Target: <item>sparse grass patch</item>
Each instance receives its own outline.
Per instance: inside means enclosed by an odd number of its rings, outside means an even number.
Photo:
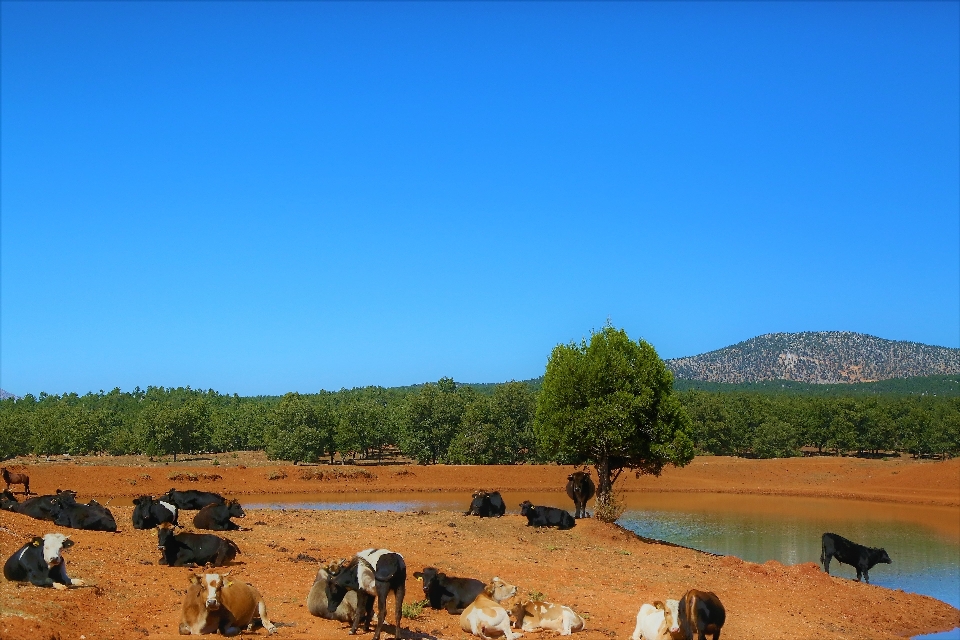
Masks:
[[[187,481],[192,482],[196,482],[200,480],[197,474],[191,473],[187,473],[180,472],[168,474],[168,479],[180,482]]]
[[[329,469],[303,468],[300,473],[301,480],[316,480],[320,481],[341,480],[373,480],[377,478],[376,474],[365,469],[352,469],[348,470],[334,469]]]
[[[626,505],[623,499],[620,491],[614,490],[607,495],[603,496],[598,496],[595,505],[595,510],[594,517],[602,522],[611,523],[615,522],[623,513],[626,509]]]
[[[410,602],[404,602],[402,606],[402,617],[409,619],[417,619],[422,613],[425,607],[430,603],[425,599],[420,601]]]
[[[274,470],[267,474],[266,477],[267,480],[280,480],[285,479],[288,477],[284,470]]]

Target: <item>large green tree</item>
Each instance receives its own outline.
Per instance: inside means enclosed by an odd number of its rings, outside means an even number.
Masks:
[[[632,341],[625,332],[607,324],[602,330],[592,333],[589,341],[559,345],[553,350],[547,366],[538,400],[534,427],[541,454],[563,463],[582,464],[593,463],[599,476],[598,500],[609,500],[613,485],[624,468],[638,473],[658,475],[667,464],[683,466],[693,458],[695,448],[689,435],[690,421],[673,389],[672,375],[649,343]]]

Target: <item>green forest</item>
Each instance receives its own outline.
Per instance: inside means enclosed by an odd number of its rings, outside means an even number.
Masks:
[[[551,462],[551,456],[538,451],[533,425],[541,379],[492,385],[460,384],[446,377],[435,383],[397,388],[369,387],[313,394],[289,393],[283,396],[242,397],[186,388],[149,387],[145,390],[31,396],[0,401],[0,459],[29,454],[137,454],[163,456],[263,449],[271,459],[299,462],[379,459],[386,451],[398,452],[423,464],[503,464]],[[837,385],[708,385],[678,381],[673,385],[689,421],[690,436],[699,455],[711,454],[770,458],[819,453],[837,455],[889,455],[904,452],[921,457],[945,457],[960,454],[960,397],[956,392],[956,376],[870,383],[883,386],[870,392],[869,385],[847,385],[848,395],[838,395]]]

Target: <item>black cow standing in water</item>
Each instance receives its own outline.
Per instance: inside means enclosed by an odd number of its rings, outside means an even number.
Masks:
[[[575,507],[575,518],[581,518],[588,517],[586,510],[586,504],[595,495],[595,485],[589,473],[589,472],[578,471],[573,473],[568,476],[568,482],[566,486],[566,494],[574,501]]]
[[[822,548],[821,561],[824,571],[829,574],[830,559],[835,557],[838,562],[852,566],[856,569],[858,582],[863,577],[864,581],[869,584],[868,570],[878,563],[890,564],[892,562],[886,551],[882,548],[871,548],[860,545],[834,533],[824,533],[822,537]]]

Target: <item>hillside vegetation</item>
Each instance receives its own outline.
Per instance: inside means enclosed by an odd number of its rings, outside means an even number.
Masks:
[[[804,332],[766,334],[734,345],[699,355],[666,360],[667,365],[677,378],[707,382],[737,384],[753,382],[780,380],[818,384],[866,382],[910,377],[960,374],[960,350],[912,342],[888,340],[854,332]]]

